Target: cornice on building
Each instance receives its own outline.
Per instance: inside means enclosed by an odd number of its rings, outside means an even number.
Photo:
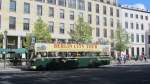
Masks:
[[[119,5],[120,8],[130,10],[139,12],[150,13],[150,10],[146,9],[148,10],[137,8],[133,7],[123,6]]]

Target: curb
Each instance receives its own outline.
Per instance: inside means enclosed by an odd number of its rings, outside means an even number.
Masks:
[[[11,68],[7,68],[3,69],[5,68],[0,68],[0,72],[18,72],[19,71],[20,73],[21,69]]]

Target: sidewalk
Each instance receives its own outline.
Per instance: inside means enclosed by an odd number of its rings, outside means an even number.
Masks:
[[[13,68],[7,64],[6,65],[5,69],[4,67],[4,63],[0,62],[0,73],[3,72],[14,72],[21,71],[21,69],[17,68]]]
[[[148,60],[146,61],[142,60],[144,61],[136,60],[138,61],[132,60],[127,60],[126,63],[123,63],[123,60],[121,64],[118,64],[118,61],[116,60],[111,61],[111,64],[109,64],[113,66],[114,65],[145,65],[150,64],[150,59],[146,59]]]

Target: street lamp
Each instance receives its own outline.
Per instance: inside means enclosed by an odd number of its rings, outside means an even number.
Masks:
[[[4,42],[3,46],[4,44],[3,48],[6,50],[2,53],[4,53],[4,70],[6,66],[6,54],[7,42],[7,31],[5,29],[3,37]]]

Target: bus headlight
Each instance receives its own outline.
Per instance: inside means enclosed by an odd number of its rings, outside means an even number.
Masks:
[[[33,61],[36,61],[36,59],[33,59]]]
[[[36,70],[37,67],[35,66],[33,66],[30,68]]]

